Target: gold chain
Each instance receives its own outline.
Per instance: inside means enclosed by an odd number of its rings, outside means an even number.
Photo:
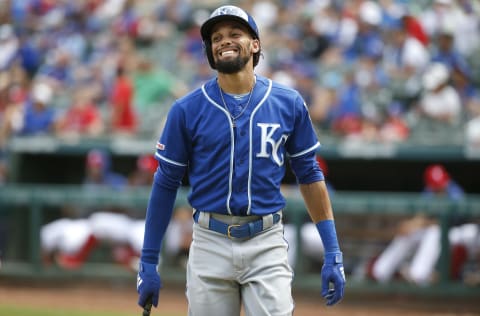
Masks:
[[[224,99],[223,92],[223,91],[218,83],[219,91],[220,95],[224,106],[227,112],[229,113],[230,117],[232,120],[233,127],[236,127],[236,120],[244,113],[246,109],[249,105],[253,92],[254,88],[256,84],[256,79],[255,77],[255,81],[249,93],[248,101],[241,111],[237,116],[233,116],[228,107]]]

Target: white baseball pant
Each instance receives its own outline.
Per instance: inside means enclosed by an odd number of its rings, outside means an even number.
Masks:
[[[193,225],[193,241],[190,248],[187,270],[187,284],[186,295],[188,300],[190,316],[239,316],[242,303],[246,316],[281,316],[292,315],[294,306],[291,290],[291,284],[293,277],[293,272],[288,262],[287,251],[288,246],[283,237],[283,226],[281,222],[248,240],[232,240],[221,234],[202,227],[198,224]],[[249,220],[244,217],[228,216],[222,216],[218,219],[230,224],[241,224]]]

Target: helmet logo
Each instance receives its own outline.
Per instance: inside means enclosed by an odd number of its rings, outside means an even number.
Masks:
[[[243,19],[248,22],[249,21],[247,13],[239,8],[235,6],[227,5],[228,6],[223,6],[217,9],[211,14],[210,18],[223,15],[230,15],[239,17]]]

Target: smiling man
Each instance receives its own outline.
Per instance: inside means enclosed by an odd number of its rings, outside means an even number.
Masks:
[[[242,304],[247,316],[292,315],[294,306],[291,290],[293,273],[287,258],[288,245],[283,237],[282,211],[286,202],[279,189],[285,173],[287,159],[294,171],[309,214],[323,240],[325,257],[322,269],[322,293],[327,305],[334,305],[343,298],[345,282],[341,253],[335,229],[333,213],[323,174],[316,161],[316,152],[320,145],[313,128],[305,102],[298,92],[253,73],[261,55],[259,32],[255,22],[249,14],[236,6],[222,6],[213,12],[200,28],[210,66],[217,71],[217,76],[173,104],[156,148],[156,157],[159,162],[154,181],[147,210],[144,241],[138,277],[139,306],[158,305],[161,280],[157,270],[158,258],[164,234],[170,220],[178,188],[187,169],[191,188],[188,198],[194,210],[193,240],[190,247],[187,269],[187,296],[190,315],[239,315]]]

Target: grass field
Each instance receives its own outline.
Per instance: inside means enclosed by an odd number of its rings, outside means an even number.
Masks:
[[[63,316],[67,315],[72,316],[131,316],[132,313],[106,312],[108,311],[90,311],[72,310],[49,308],[43,308],[21,307],[16,306],[0,305],[0,315],[31,316]],[[182,314],[162,314],[162,316],[179,316]],[[141,310],[139,309],[138,315],[141,315]]]

